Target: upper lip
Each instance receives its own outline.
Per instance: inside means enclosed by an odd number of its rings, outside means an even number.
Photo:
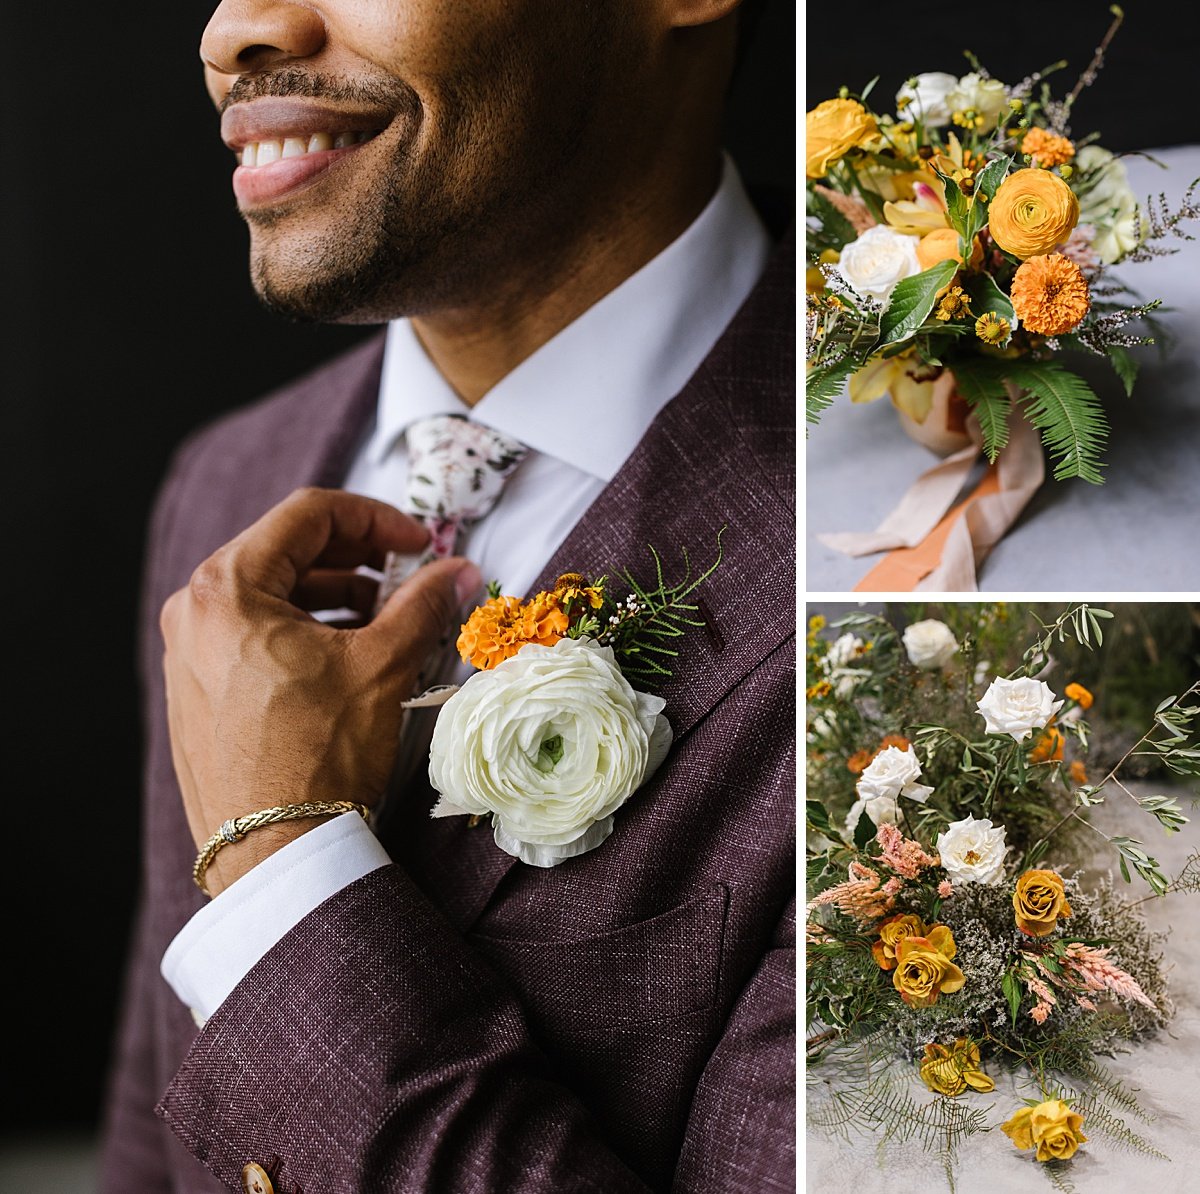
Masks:
[[[378,111],[351,110],[318,101],[266,97],[235,104],[227,109],[221,116],[221,136],[226,146],[236,151],[248,144],[292,137],[308,137],[316,133],[377,132],[389,123],[392,115]]]

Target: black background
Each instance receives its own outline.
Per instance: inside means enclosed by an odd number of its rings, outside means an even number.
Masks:
[[[245,231],[236,213],[228,179],[233,166],[202,84],[196,45],[213,6],[203,0],[144,0],[127,4],[13,5],[5,12],[7,130],[0,214],[4,439],[6,745],[4,867],[8,897],[6,968],[19,1015],[6,1021],[1,1133],[91,1126],[98,1112],[139,864],[139,731],[134,629],[143,537],[151,502],[172,450],[190,429],[306,371],[372,330],[292,326],[260,310],[247,281]],[[786,0],[769,0],[731,98],[728,140],[749,183],[790,194],[795,179],[795,7]]]
[[[842,5],[827,1],[807,5],[804,109],[836,96],[842,84],[859,94],[876,75],[880,78],[868,101],[877,113],[892,112],[895,93],[909,76],[936,70],[961,76],[973,68],[963,52],[970,49],[992,77],[1012,85],[1064,58],[1068,65],[1048,78],[1055,98],[1065,98],[1087,65],[1113,19],[1105,0],[1044,0],[1040,3],[964,3],[861,0]],[[1072,130],[1077,138],[1098,131],[1100,144],[1116,153],[1200,141],[1200,118],[1195,99],[1198,42],[1181,18],[1186,10],[1161,0],[1131,0],[1123,5],[1125,19],[1109,47],[1104,66],[1092,87],[1082,92],[1074,107]]]

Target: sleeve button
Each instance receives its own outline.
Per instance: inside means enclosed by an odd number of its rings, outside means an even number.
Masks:
[[[245,1194],[274,1194],[274,1188],[270,1178],[262,1167],[254,1163],[247,1163],[242,1170],[242,1189]]]

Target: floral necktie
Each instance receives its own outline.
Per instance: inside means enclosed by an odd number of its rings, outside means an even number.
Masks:
[[[492,510],[508,479],[526,456],[526,446],[502,433],[458,415],[438,415],[412,423],[406,431],[408,454],[408,480],[400,508],[423,522],[431,533],[431,542],[419,556],[390,553],[387,559],[378,601],[380,605],[413,572],[427,561],[455,554],[461,533]]]

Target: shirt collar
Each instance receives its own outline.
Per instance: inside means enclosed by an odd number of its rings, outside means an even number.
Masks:
[[[703,211],[675,241],[537,350],[501,380],[472,409],[457,396],[429,359],[407,319],[394,320],[388,325],[376,425],[365,450],[372,463],[381,463],[410,423],[435,414],[466,415],[604,481],[610,481],[661,410],[696,371],[761,275],[769,253],[769,238],[743,188],[733,161],[726,155],[718,189]]]

